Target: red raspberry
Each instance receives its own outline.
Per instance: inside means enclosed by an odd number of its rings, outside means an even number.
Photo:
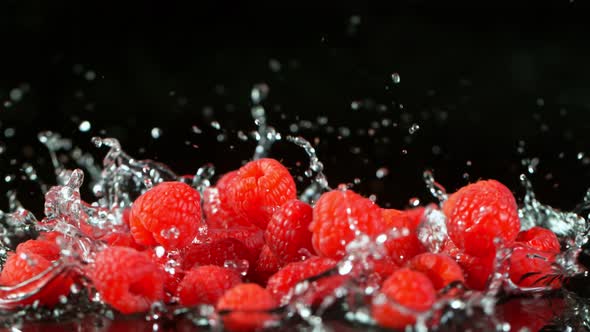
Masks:
[[[106,234],[99,239],[104,242],[110,246],[118,246],[129,247],[140,251],[145,249],[146,247],[136,242],[134,238],[131,233],[120,231],[115,231]]]
[[[270,249],[266,244],[262,249],[261,253],[256,261],[253,269],[251,274],[249,275],[249,279],[258,283],[262,285],[266,285],[269,277],[276,273],[281,267],[279,260],[276,256]]]
[[[448,256],[443,254],[427,253],[423,253],[412,258],[408,263],[407,268],[424,273],[431,281],[436,290],[442,289],[452,282],[456,281],[465,282],[462,269],[455,260]]]
[[[228,311],[223,317],[224,327],[231,331],[254,331],[273,324],[273,320],[277,317],[267,312],[277,307],[277,302],[270,292],[256,284],[246,283],[237,285],[224,293],[217,303],[217,309],[220,311]]]
[[[384,245],[389,255],[397,265],[402,265],[410,259],[415,256],[426,251],[426,249],[417,236],[416,232],[424,213],[424,207],[407,211],[401,211],[393,209],[381,209],[382,213],[383,221],[386,226],[387,231],[396,229],[400,232],[405,230],[409,231],[409,235],[388,239]]]
[[[240,241],[247,247],[251,254],[251,257],[258,257],[265,243],[264,238],[264,232],[258,228],[253,226],[248,227],[233,227],[228,229],[210,228],[207,231],[207,242],[214,242],[221,239],[232,238]]]
[[[0,275],[0,284],[3,286],[14,286],[26,282],[51,267],[51,262],[47,259],[40,255],[32,252],[19,252],[15,253],[10,253]],[[29,305],[38,300],[43,305],[52,306],[58,303],[61,296],[67,296],[70,291],[70,287],[72,283],[72,279],[66,276],[56,278],[52,281],[47,281],[48,283],[42,290],[27,298],[20,302],[19,306]],[[23,285],[18,287],[17,293],[26,292],[27,286]],[[44,279],[51,277],[51,275],[47,275]],[[31,286],[39,285],[33,282]],[[14,294],[15,297],[20,294]],[[32,288],[29,292],[33,292]]]
[[[131,232],[138,243],[148,246],[161,245],[168,249],[176,249],[189,245],[198,234],[199,228],[203,225],[201,217],[200,196],[196,190],[186,184],[179,182],[164,182],[155,186],[134,201],[130,215],[130,224]]]
[[[520,242],[529,247],[539,250],[551,252],[556,253],[560,253],[560,245],[557,236],[551,230],[540,227],[534,227],[530,229],[525,231],[521,231],[516,238],[516,242]]]
[[[520,228],[516,202],[510,190],[500,183],[494,180],[480,181],[466,186],[450,196],[443,206],[443,211],[448,218],[447,223],[448,234],[456,245],[470,255],[483,256],[495,249],[494,239],[499,238],[505,247],[513,243],[516,238]]]
[[[375,259],[374,257],[368,258],[372,264],[374,274],[375,273],[378,275],[381,281],[385,280],[388,277],[396,270],[399,268],[399,267],[390,256],[385,256],[380,259]]]
[[[283,264],[302,260],[302,258],[314,253],[313,247],[311,241],[312,234],[309,230],[309,225],[312,220],[312,214],[313,210],[311,206],[298,200],[292,200],[282,205],[273,215],[266,228],[265,237],[266,243]]]
[[[193,268],[188,271],[180,284],[178,290],[178,296],[180,304],[187,306],[192,306],[200,304],[208,304],[215,305],[225,291],[241,283],[241,276],[234,270],[212,265],[206,265]]]
[[[16,252],[19,253],[31,254],[31,253],[39,255],[49,261],[54,261],[60,258],[60,248],[54,241],[50,241],[41,239],[35,240],[29,240],[25,242],[19,244],[16,249]]]
[[[381,296],[375,297],[372,304],[372,314],[378,324],[384,327],[398,329],[402,329],[406,326],[415,323],[416,318],[414,315],[400,312],[393,303],[389,303],[388,300],[411,310],[419,312],[427,310],[432,306],[436,299],[436,292],[431,282],[427,276],[420,272],[414,271],[407,268],[403,268],[394,272],[383,284],[381,288],[381,293],[387,298],[384,302]]]
[[[216,186],[205,189],[203,196],[203,210],[206,218],[206,222],[209,227],[223,229],[232,228],[238,226],[252,226],[252,223],[242,216],[238,215],[233,209],[227,198],[227,193],[228,189],[231,185],[231,181],[237,176],[238,170],[227,173],[220,178],[216,184]]]
[[[160,251],[163,247],[158,247],[154,248],[150,248],[144,251],[163,273],[162,274],[164,278],[165,302],[171,302],[173,297],[177,292],[178,286],[186,273],[182,267],[182,257],[180,253],[176,251]]]
[[[237,174],[227,189],[226,195],[229,203],[237,214],[262,229],[265,229],[274,211],[284,203],[292,199],[296,199],[296,188],[295,183],[290,173],[284,166],[274,159],[263,158],[248,163],[239,169]]]
[[[164,298],[164,275],[157,265],[151,260],[148,254],[124,247],[110,247],[97,254],[95,261],[89,273],[95,287],[105,302],[122,313],[127,314],[146,311],[150,308],[151,304]]]
[[[514,283],[521,287],[549,287],[553,289],[557,289],[561,287],[560,270],[553,266],[555,259],[555,253],[538,250],[524,246],[517,245],[513,250],[510,260],[510,268],[509,272],[510,278]]]
[[[336,259],[341,258],[345,255],[345,246],[355,238],[355,233],[351,228],[351,224],[358,228],[362,232],[370,236],[375,236],[384,232],[386,227],[382,220],[381,209],[374,203],[350,190],[333,190],[322,195],[317,202],[313,210],[313,220],[309,227],[312,232],[312,243],[317,253],[323,256]]]
[[[484,290],[487,285],[488,280],[494,270],[496,252],[494,250],[485,256],[480,257],[467,254],[457,248],[449,238],[443,247],[442,252],[455,260],[464,271],[465,281],[466,284],[469,288],[477,290]]]
[[[267,285],[267,288],[276,298],[281,300],[281,303],[286,303],[289,299],[289,292],[299,282],[327,271],[335,267],[337,263],[332,259],[320,257],[312,257],[304,261],[290,263],[269,278]],[[325,279],[318,280],[318,283],[322,283],[328,281]]]
[[[240,265],[243,261],[247,261],[251,266],[254,261],[254,259],[246,246],[241,242],[232,238],[226,238],[214,242],[201,244],[192,244],[183,251],[183,260],[182,265],[183,269],[188,270],[192,268],[196,265],[212,265],[223,266],[228,262],[232,262]]]

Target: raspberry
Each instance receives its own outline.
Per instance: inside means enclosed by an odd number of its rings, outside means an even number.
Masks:
[[[42,255],[31,252],[22,252],[20,253],[16,253],[10,254],[5,264],[0,277],[0,283],[3,285],[12,286],[25,281],[43,272],[51,266],[51,262],[42,256]]]
[[[198,229],[202,224],[200,202],[200,196],[198,192],[186,184],[179,182],[164,182],[155,186],[134,201],[130,215],[130,224],[131,232],[138,243],[148,246],[161,245],[168,249],[177,249],[187,246],[198,234]]]
[[[144,312],[150,308],[151,304],[164,298],[164,275],[157,265],[151,260],[148,254],[124,247],[110,247],[97,254],[95,261],[89,274],[97,291],[105,302],[124,314]]]
[[[409,231],[409,235],[388,239],[384,245],[389,255],[397,265],[402,265],[410,259],[415,256],[426,251],[426,249],[417,236],[416,230],[419,225],[424,213],[424,207],[407,211],[400,211],[393,209],[381,209],[382,213],[383,221],[389,231],[395,229],[400,232]]]
[[[420,272],[414,271],[407,268],[403,268],[394,272],[390,277],[386,279],[381,288],[381,293],[388,299],[383,301],[382,296],[376,296],[373,301],[371,310],[374,318],[381,326],[396,329],[402,329],[407,325],[415,323],[416,317],[412,314],[400,312],[393,303],[387,301],[393,301],[397,304],[414,311],[421,312],[429,309],[436,300],[436,293],[432,283],[427,276]]]
[[[530,229],[519,233],[516,239],[516,242],[521,242],[527,246],[538,250],[547,251],[555,253],[560,253],[560,245],[557,236],[550,230],[540,227],[534,227]]]
[[[271,325],[276,317],[265,311],[269,311],[273,309],[277,306],[277,302],[271,293],[257,284],[244,283],[237,285],[224,293],[217,303],[217,309],[220,311],[228,311],[223,316],[224,327],[231,331],[253,331],[264,328],[266,326]]]
[[[165,298],[166,302],[171,302],[172,298],[177,292],[178,287],[186,272],[182,269],[181,264],[182,259],[181,254],[176,251],[160,251],[163,247],[156,247],[144,251],[163,273],[162,273],[164,282]]]
[[[345,246],[355,238],[355,231],[350,228],[354,225],[360,231],[370,236],[375,236],[384,232],[386,227],[382,221],[381,210],[376,204],[350,190],[333,190],[322,195],[317,202],[313,210],[313,220],[308,228],[312,231],[312,243],[314,248],[317,253],[323,256],[336,259],[344,257],[345,251]]]
[[[26,282],[51,267],[51,262],[39,254],[24,251],[17,253],[10,253],[0,275],[0,284],[3,286],[14,286]],[[28,285],[19,286],[17,292],[14,296],[17,297],[24,293],[32,293],[33,295],[20,301],[18,306],[22,306],[31,304],[37,300],[43,305],[52,306],[58,303],[61,296],[67,296],[69,292],[73,280],[66,275],[58,277],[50,281],[44,281],[52,276],[48,274],[44,279],[43,283],[48,282],[40,292],[34,292],[35,286],[40,284],[37,282],[32,282],[29,286],[34,288],[27,292]]]
[[[465,282],[462,269],[451,257],[443,254],[427,253],[423,253],[412,258],[407,265],[410,269],[424,273],[431,281],[436,290],[442,289],[452,282],[456,281]]]
[[[384,256],[380,259],[375,259],[374,257],[370,257],[369,260],[372,264],[373,271],[379,277],[381,281],[384,280],[391,275],[394,271],[398,269],[399,267],[390,256]]]
[[[210,228],[207,231],[207,242],[214,242],[221,239],[232,238],[240,241],[247,247],[251,254],[251,257],[258,257],[265,243],[264,238],[264,232],[258,228],[253,226],[248,227],[233,227],[228,229]]]
[[[36,254],[51,262],[56,260],[60,258],[60,247],[53,241],[39,239],[35,240],[29,240],[25,242],[19,244],[16,249],[16,253]]]
[[[448,218],[447,223],[448,234],[456,245],[470,255],[483,256],[495,249],[494,239],[499,238],[504,246],[508,246],[515,240],[520,228],[516,202],[510,190],[500,183],[494,180],[486,180],[465,186],[450,196],[443,206],[443,211]]]
[[[487,286],[487,282],[494,269],[496,252],[493,251],[482,257],[474,256],[465,253],[456,247],[454,243],[449,239],[445,243],[443,247],[442,252],[455,260],[464,271],[465,283],[469,288],[477,290],[483,290]]]
[[[206,222],[209,227],[225,229],[240,226],[253,226],[250,222],[242,216],[235,213],[227,198],[227,191],[232,181],[238,173],[238,170],[227,173],[220,178],[216,184],[216,186],[205,189],[203,196],[203,210],[206,218]]]
[[[248,163],[239,169],[234,179],[232,179],[226,193],[228,201],[238,216],[245,218],[248,222],[257,226],[262,229],[265,229],[274,211],[284,203],[292,199],[296,199],[296,188],[294,180],[288,170],[276,160],[267,158],[263,158]]]
[[[282,264],[298,261],[303,257],[308,256],[314,252],[311,240],[312,233],[308,229],[312,219],[312,206],[298,200],[292,200],[282,205],[273,215],[267,226],[265,234],[265,239],[267,244],[277,257]]]
[[[560,271],[552,266],[555,259],[555,254],[550,252],[542,251],[524,246],[515,246],[510,259],[510,267],[509,274],[511,281],[521,287],[549,287],[553,289],[557,289],[561,287]]]
[[[267,288],[278,300],[279,298],[284,305],[289,299],[289,291],[299,282],[327,271],[335,267],[337,262],[329,258],[317,257],[312,257],[307,260],[288,264],[268,279]],[[326,278],[319,279],[317,283],[322,283],[327,281]]]
[[[201,244],[193,244],[183,250],[183,260],[182,265],[183,269],[188,270],[192,268],[196,265],[211,265],[224,266],[228,262],[240,263],[245,260],[249,262],[250,266],[254,261],[254,259],[246,246],[241,242],[232,238],[226,238],[214,242]]]
[[[110,246],[118,246],[129,247],[140,251],[145,249],[146,247],[136,242],[134,238],[131,233],[120,231],[116,231],[108,233],[99,239],[104,242]]]
[[[193,268],[188,271],[180,284],[178,290],[178,296],[180,304],[187,306],[193,306],[199,304],[208,304],[215,305],[225,291],[241,283],[241,277],[236,271],[218,266],[210,265],[206,265]]]
[[[281,267],[279,260],[276,256],[270,249],[266,244],[262,249],[261,253],[256,261],[252,272],[249,276],[250,279],[262,285],[266,285],[269,277],[276,273]]]

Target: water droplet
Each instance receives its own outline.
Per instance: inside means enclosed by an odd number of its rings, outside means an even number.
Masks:
[[[91,123],[88,121],[85,121],[81,122],[78,128],[81,132],[88,132],[91,128]]]
[[[9,92],[9,96],[12,101],[14,102],[18,102],[22,99],[23,95],[23,91],[22,90],[18,88],[14,88]]]
[[[6,138],[10,138],[14,136],[16,132],[14,128],[6,128],[4,131],[4,135]]]
[[[151,132],[151,137],[154,139],[158,139],[160,138],[162,134],[162,130],[160,128],[156,127],[154,127],[153,129],[152,127],[150,134]]]
[[[255,104],[259,104],[264,100],[265,100],[268,95],[269,91],[269,87],[266,83],[255,84],[251,91],[251,101]]]
[[[193,133],[197,134],[201,134],[202,132],[202,131],[198,126],[194,125],[191,128]]]
[[[391,75],[392,80],[394,84],[399,84],[401,81],[401,75],[400,77],[399,73],[395,72]]]
[[[409,205],[413,207],[418,207],[420,204],[421,203],[419,198],[414,197],[409,199]]]
[[[88,81],[94,81],[92,80],[96,79],[96,73],[94,71],[90,70],[86,72],[84,78]]]
[[[221,128],[221,124],[217,121],[213,121],[210,123],[211,127],[212,127],[217,130],[220,130]]]
[[[155,249],[155,253],[158,258],[162,258],[164,256],[166,252],[165,248],[161,246],[157,246]]]
[[[389,174],[389,169],[385,167],[380,167],[376,172],[376,177],[380,179],[383,178]]]
[[[582,160],[583,159],[585,154],[583,153],[585,152],[579,152],[576,157],[577,157],[578,160]]]
[[[281,63],[276,59],[270,59],[269,62],[269,67],[271,71],[276,73],[280,71],[282,67]]]
[[[413,124],[412,124],[408,130],[409,134],[413,134],[417,132],[420,128],[421,127],[417,124],[415,123]]]

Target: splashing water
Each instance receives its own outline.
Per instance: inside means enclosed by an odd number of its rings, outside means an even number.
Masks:
[[[137,160],[126,153],[116,139],[95,137],[91,141],[98,147],[108,147],[107,152],[100,167],[89,153],[82,152],[70,139],[62,138],[59,134],[47,131],[39,134],[38,139],[47,147],[55,172],[57,185],[50,188],[39,178],[34,167],[28,163],[22,166],[28,180],[38,183],[45,197],[44,218],[39,221],[17,201],[15,192],[9,192],[9,212],[0,211],[0,264],[4,263],[8,254],[19,243],[37,236],[38,232],[56,231],[62,235],[60,259],[39,275],[19,285],[8,287],[0,286],[0,309],[13,310],[63,278],[83,275],[82,267],[93,262],[95,255],[106,246],[97,239],[111,232],[124,231],[127,226],[122,222],[123,211],[141,194],[162,181],[184,181],[205,195],[219,195],[215,188],[208,189],[215,174],[215,166],[207,163],[189,177],[177,176],[167,165],[149,160]],[[494,315],[502,294],[539,294],[548,291],[545,287],[521,288],[511,283],[508,275],[511,250],[498,245],[494,271],[484,291],[467,290],[463,284],[452,284],[442,291],[432,308],[424,312],[416,312],[386,297],[379,289],[379,281],[372,272],[375,264],[385,257],[384,242],[406,236],[408,229],[392,229],[376,236],[369,236],[361,231],[349,205],[346,210],[348,224],[356,237],[346,245],[346,254],[333,269],[299,282],[291,291],[286,302],[272,313],[276,324],[298,317],[315,331],[325,330],[328,317],[335,309],[339,318],[363,325],[375,325],[365,296],[373,296],[372,304],[387,303],[401,312],[416,315],[414,331],[426,331],[432,327],[463,318],[464,323],[482,312],[496,331],[507,331],[505,324]],[[520,179],[526,191],[519,213],[523,230],[536,226],[546,227],[558,234],[566,248],[556,259],[557,268],[567,277],[584,271],[575,261],[588,233],[587,216],[572,212],[562,212],[541,203],[536,199],[529,179],[523,174]],[[449,197],[443,186],[436,182],[432,170],[422,173],[426,189],[439,203],[427,205],[417,229],[417,237],[428,251],[439,253],[448,239],[445,216],[439,208]],[[184,307],[155,303],[145,319],[156,331],[163,320],[186,319],[191,325],[217,329],[222,327],[221,319],[224,313],[216,312],[212,306]],[[113,320],[114,314],[102,301],[89,282],[83,278],[73,285],[76,291],[50,312],[58,318],[72,314],[79,319],[82,313],[90,313]],[[268,124],[262,102],[266,100],[269,90],[266,84],[258,84],[251,90],[251,113],[258,130],[252,135],[257,142],[253,159],[267,157],[274,142],[283,140],[281,134]],[[309,158],[309,165],[304,174],[313,181],[302,192],[300,199],[313,204],[323,192],[331,190],[321,162],[314,147],[304,137],[286,136],[286,141],[302,148]],[[19,328],[25,319],[46,317],[38,313],[33,316],[29,307],[0,318],[1,325]],[[174,276],[179,266],[178,253],[157,246],[155,255],[166,260],[165,271]],[[325,278],[337,279],[338,285],[316,306],[311,306],[311,300]],[[88,183],[96,200],[90,204],[83,201],[80,193],[86,174],[90,176]],[[241,260],[225,262],[224,266],[237,270],[243,276],[247,275],[249,262]],[[68,169],[57,154],[66,153],[80,168]],[[525,163],[529,174],[534,174],[539,161],[534,159]],[[578,210],[585,211],[590,205],[590,188]],[[169,229],[170,236],[178,236],[178,230]],[[342,185],[337,188],[345,194],[347,187]],[[399,77],[392,76],[394,83],[399,83]],[[379,180],[386,175],[382,169]],[[248,137],[241,132],[244,141]]]

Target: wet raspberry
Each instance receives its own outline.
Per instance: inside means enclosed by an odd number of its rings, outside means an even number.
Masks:
[[[21,247],[21,252],[13,253],[9,254],[2,271],[0,275],[0,284],[3,286],[14,286],[26,282],[32,278],[36,277],[51,267],[52,263],[47,259],[41,255],[31,252],[25,252]],[[59,277],[52,281],[42,290],[22,301],[22,305],[28,305],[38,300],[41,305],[53,306],[58,303],[61,296],[67,296],[70,291],[70,287],[72,283],[72,279],[67,276]],[[51,276],[47,275],[48,279]]]
[[[184,306],[192,306],[200,304],[208,304],[215,305],[225,291],[232,288],[241,282],[241,276],[234,270],[212,265],[199,266],[187,271],[178,288],[178,296],[180,303]]]
[[[408,262],[407,267],[413,270],[424,273],[432,282],[436,290],[443,288],[454,281],[465,282],[462,269],[455,260],[444,254],[424,253],[414,257]]]
[[[312,206],[298,200],[292,200],[282,205],[273,215],[266,229],[265,235],[266,243],[278,258],[282,264],[299,261],[304,257],[312,255],[314,251],[311,240],[312,234],[308,229],[312,219]]]
[[[265,229],[272,215],[283,203],[296,198],[296,188],[294,180],[288,170],[280,163],[274,159],[262,158],[248,163],[240,168],[237,174],[228,187],[227,192],[227,198],[229,203],[238,216],[245,218],[248,222],[257,226],[262,229]]]
[[[106,303],[121,312],[126,314],[146,311],[150,308],[151,304],[164,298],[164,277],[163,273],[147,254],[130,248],[122,247],[110,247],[98,253],[91,269],[90,274],[94,286]]]
[[[227,173],[220,178],[214,187],[207,188],[203,193],[203,209],[206,219],[207,225],[212,228],[224,229],[236,227],[252,226],[252,223],[248,221],[245,217],[236,213],[227,199],[227,193],[228,189],[231,185],[231,181],[235,178],[239,171],[235,170]]]
[[[511,280],[520,287],[549,287],[553,289],[557,289],[561,287],[561,272],[558,268],[553,266],[555,259],[555,253],[535,249],[520,245],[516,245],[510,258],[510,266],[509,275]]]
[[[248,276],[250,280],[262,285],[266,285],[269,277],[276,273],[282,266],[275,254],[274,254],[266,244],[262,249],[261,253],[256,261],[253,269],[249,276]]]
[[[258,257],[265,243],[264,238],[264,231],[254,226],[247,227],[234,227],[226,229],[210,228],[207,231],[207,242],[214,242],[223,239],[232,238],[242,242],[247,247],[251,254],[251,257]]]
[[[560,246],[559,241],[555,233],[554,234],[551,230],[540,227],[534,227],[530,229],[525,231],[521,231],[516,238],[516,242],[520,242],[527,246],[538,250],[551,252],[556,253],[560,253]]]
[[[333,190],[322,195],[316,203],[313,210],[313,220],[309,227],[312,232],[312,243],[317,253],[323,256],[336,259],[344,257],[345,251],[345,246],[355,238],[355,231],[351,229],[351,225],[356,228],[361,232],[371,236],[375,236],[384,232],[386,227],[382,220],[381,209],[374,203],[350,190]]]
[[[288,264],[276,273],[270,277],[267,284],[267,288],[276,298],[281,300],[281,303],[285,303],[289,298],[289,292],[297,283],[311,277],[313,277],[329,270],[336,266],[336,261],[328,258],[318,257],[312,257],[307,260]],[[317,282],[321,283],[331,282],[327,279],[322,279]]]
[[[496,248],[494,241],[497,237],[504,246],[508,246],[514,242],[519,231],[520,227],[516,202],[510,190],[496,180],[486,180],[465,186],[450,196],[443,206],[443,211],[448,218],[447,223],[448,234],[457,247],[474,256],[484,256]]]
[[[199,192],[182,182],[164,182],[155,186],[139,197],[133,204],[129,219],[131,232],[138,243],[149,246],[161,245],[168,249],[176,249],[189,245],[198,234],[198,228],[204,225],[201,218],[200,197]]]
[[[250,266],[254,264],[255,258],[251,254],[247,247],[241,242],[232,238],[226,238],[209,243],[199,244],[192,244],[183,250],[182,255],[183,256],[182,263],[183,269],[188,270],[199,265],[212,265],[223,266],[227,263],[233,262],[240,265],[242,261],[246,261]]]
[[[387,228],[387,231],[395,230],[399,233],[401,233],[399,237],[392,238],[387,240],[384,245],[389,255],[397,265],[402,265],[410,259],[415,256],[426,251],[426,249],[422,243],[418,238],[416,232],[420,222],[424,213],[424,207],[412,210],[406,211],[401,211],[393,209],[382,209],[383,221]],[[401,235],[406,231],[408,235]]]
[[[382,285],[381,291],[385,298],[378,296],[374,299],[371,310],[373,316],[380,326],[397,329],[402,329],[406,326],[415,323],[416,318],[413,314],[399,312],[395,304],[400,305],[414,311],[421,312],[429,309],[436,300],[436,292],[431,282],[427,276],[420,272],[414,271],[407,268],[403,268],[394,272]],[[395,303],[391,303],[388,301],[394,301]]]
[[[16,249],[16,253],[24,253],[28,254],[31,253],[39,255],[44,258],[50,261],[50,262],[59,259],[60,255],[60,247],[53,241],[46,240],[40,239],[35,240],[29,240],[19,244]]]

